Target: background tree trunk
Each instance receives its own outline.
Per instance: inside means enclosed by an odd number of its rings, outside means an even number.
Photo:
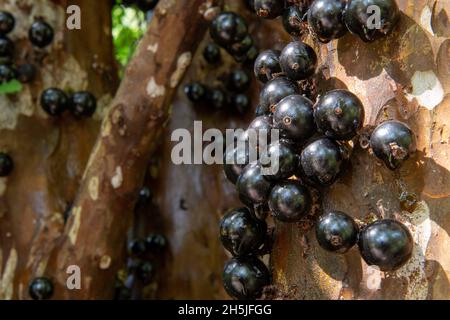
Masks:
[[[450,257],[447,249],[450,244],[450,165],[449,30],[448,25],[449,3],[443,0],[397,0],[403,13],[399,28],[390,37],[367,45],[350,34],[327,45],[317,45],[309,36],[305,39],[319,54],[319,92],[336,87],[348,88],[363,100],[366,112],[366,125],[371,126],[386,118],[398,118],[410,125],[418,137],[418,153],[397,173],[392,173],[357,145],[347,174],[323,194],[323,208],[342,210],[363,220],[370,213],[394,216],[408,224],[414,235],[416,249],[411,263],[389,276],[370,271],[354,249],[345,256],[330,255],[318,248],[312,231],[305,232],[292,224],[275,224],[275,244],[271,258],[276,297],[287,299],[364,299],[383,298],[450,299]],[[67,31],[65,9],[71,1],[3,0],[1,8],[12,11],[18,23],[11,37],[16,43],[17,61],[35,61],[40,67],[39,75],[32,85],[26,85],[20,94],[0,97],[0,149],[9,152],[15,161],[15,170],[9,178],[0,178],[0,299],[28,299],[27,284],[32,276],[45,275],[58,280],[56,297],[67,297],[62,281],[66,273],[51,253],[60,251],[64,225],[63,214],[75,199],[91,150],[118,84],[111,40],[111,1],[73,1],[82,8],[82,31]],[[203,128],[245,128],[253,116],[251,111],[243,117],[229,112],[217,112],[196,108],[187,101],[180,86],[171,107],[171,118],[159,139],[160,145],[147,170],[147,181],[154,193],[154,203],[136,212],[133,236],[144,236],[152,231],[165,233],[169,241],[169,250],[162,260],[156,280],[144,293],[145,298],[204,299],[227,298],[222,288],[221,272],[227,256],[218,239],[218,220],[227,209],[240,206],[234,188],[223,176],[221,166],[192,165],[174,166],[170,159],[171,148],[170,133],[177,128],[193,129],[193,120],[203,120]],[[51,86],[77,90],[89,88],[98,97],[99,107],[93,119],[77,120],[68,114],[52,120],[41,111],[38,100],[43,89]],[[253,37],[261,49],[282,47],[290,40],[279,22],[258,19],[238,1],[226,1],[227,8],[242,13],[248,20]],[[56,40],[45,56],[33,50],[27,40],[28,27],[36,16],[43,16],[56,29]],[[225,62],[219,69],[208,66],[201,57],[201,51],[208,40],[208,35],[194,56],[185,81],[198,80],[211,83],[235,64],[224,52]],[[402,191],[415,192],[421,200],[414,213],[401,212],[398,197]],[[115,257],[123,257],[123,245],[127,235],[123,233],[123,239],[115,238],[109,247],[116,248]],[[256,107],[260,85],[253,81],[251,94]],[[99,287],[115,284],[111,275],[100,279]],[[109,298],[110,291],[87,296],[80,293],[83,298]],[[83,232],[103,233],[103,229]],[[89,269],[93,260],[85,260]],[[129,209],[135,201],[130,197]],[[115,261],[113,270],[121,263]]]

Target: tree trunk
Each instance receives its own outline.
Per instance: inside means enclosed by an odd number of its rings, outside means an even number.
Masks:
[[[133,236],[144,236],[151,231],[164,233],[169,240],[169,249],[161,263],[156,280],[144,294],[145,298],[188,299],[212,299],[227,298],[222,286],[221,273],[227,256],[218,239],[218,220],[227,209],[241,206],[234,188],[225,178],[220,165],[174,165],[170,158],[171,149],[170,134],[179,127],[193,131],[193,120],[202,120],[203,128],[245,128],[254,116],[252,111],[242,117],[231,112],[198,109],[186,100],[181,85],[172,102],[171,97],[191,60],[184,83],[195,80],[212,83],[236,64],[223,52],[225,62],[218,68],[207,65],[200,54],[209,37],[195,50],[207,27],[197,9],[205,0],[183,1],[161,0],[154,19],[116,94],[118,83],[111,39],[111,1],[59,1],[3,0],[1,9],[12,11],[18,22],[11,36],[16,43],[17,61],[33,61],[40,66],[37,80],[17,95],[0,96],[0,151],[6,151],[14,158],[15,169],[11,176],[0,179],[0,299],[28,299],[27,288],[29,280],[43,274],[55,282],[55,298],[74,298],[91,299],[112,297],[115,272],[126,263],[124,250],[127,228],[131,225],[136,194],[145,176],[154,193],[154,203],[136,212]],[[406,223],[414,235],[415,251],[408,265],[389,275],[368,269],[355,248],[344,256],[330,255],[318,247],[312,230],[306,231],[293,224],[275,223],[275,243],[270,259],[276,299],[450,299],[450,258],[446,249],[450,244],[450,160],[449,38],[448,19],[450,9],[447,1],[397,0],[403,15],[399,27],[387,38],[366,45],[351,34],[325,45],[318,45],[309,36],[305,39],[319,55],[318,93],[333,88],[347,88],[363,100],[366,113],[366,126],[370,127],[387,118],[398,118],[410,125],[417,136],[417,152],[397,174],[389,171],[357,143],[347,175],[323,193],[323,209],[342,210],[362,220],[371,214],[395,217]],[[75,90],[88,89],[96,95],[100,106],[92,119],[79,120],[68,114],[50,119],[39,107],[40,92],[51,86]],[[245,15],[255,41],[261,49],[282,47],[290,40],[279,21],[262,20],[246,10],[240,1],[226,1],[227,8]],[[46,54],[32,49],[27,39],[28,27],[36,16],[42,16],[56,29],[55,41]],[[67,31],[65,7],[73,3],[81,6],[83,29]],[[70,265],[81,266],[82,289],[71,291],[65,288],[66,268]],[[411,214],[400,209],[398,197],[404,191],[416,193],[421,201]],[[260,85],[254,79],[250,90],[254,107],[257,103]],[[74,201],[70,219],[65,226],[63,214]]]

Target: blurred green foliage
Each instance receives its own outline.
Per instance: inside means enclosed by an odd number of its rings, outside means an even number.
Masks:
[[[130,6],[126,7],[120,4],[113,5],[112,14],[112,33],[115,50],[115,56],[121,67],[119,72],[121,77],[126,66],[133,55],[139,41],[142,37],[146,29],[146,23],[145,14],[140,10],[134,6]]]
[[[9,94],[11,94],[19,92],[22,90],[22,85],[18,80],[14,79],[10,81],[2,84],[0,84],[0,95]]]

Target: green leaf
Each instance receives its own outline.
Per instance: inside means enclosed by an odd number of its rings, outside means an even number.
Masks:
[[[22,85],[18,80],[14,79],[10,81],[3,84],[0,84],[0,95],[16,93],[21,91],[22,89]]]

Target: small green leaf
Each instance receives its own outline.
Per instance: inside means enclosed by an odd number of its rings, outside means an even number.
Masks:
[[[0,95],[6,94],[10,94],[20,92],[22,89],[22,85],[18,80],[14,79],[10,81],[3,84],[0,84]]]

